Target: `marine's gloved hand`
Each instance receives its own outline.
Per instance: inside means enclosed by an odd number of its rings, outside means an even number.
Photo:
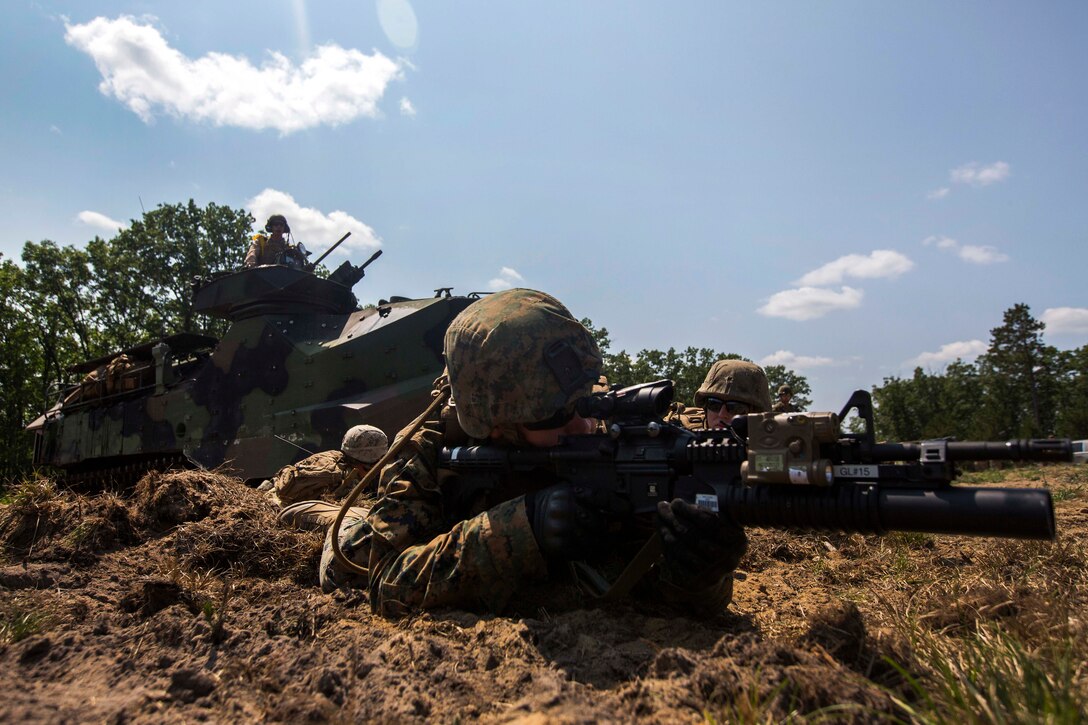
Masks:
[[[662,539],[665,571],[674,584],[684,588],[699,589],[716,584],[727,574],[735,570],[747,547],[747,540],[744,530],[726,515],[703,510],[688,502],[678,498],[671,501],[658,503],[657,529]]]
[[[528,518],[539,548],[545,557],[569,560],[581,558],[594,551],[601,542],[607,525],[603,512],[593,504],[591,493],[571,484],[561,483],[526,495],[525,501]]]

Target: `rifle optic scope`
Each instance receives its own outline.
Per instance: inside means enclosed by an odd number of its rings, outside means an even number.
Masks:
[[[610,419],[643,418],[661,418],[667,411],[672,401],[674,392],[673,381],[665,379],[601,393],[595,393],[578,400],[576,404],[577,414],[585,418]]]

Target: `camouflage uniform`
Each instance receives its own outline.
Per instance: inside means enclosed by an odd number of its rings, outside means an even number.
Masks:
[[[244,262],[244,267],[253,267],[261,265],[276,264],[282,263],[288,248],[287,238],[281,237],[278,241],[274,241],[265,234],[257,234],[252,237]]]
[[[382,474],[377,499],[368,517],[342,526],[339,541],[343,555],[368,569],[367,578],[345,571],[332,552],[331,528],[326,536],[319,575],[324,592],[347,586],[367,589],[372,610],[386,616],[402,616],[419,609],[455,607],[500,612],[521,586],[540,580],[563,577],[566,572],[549,567],[541,553],[528,520],[523,495],[499,500],[519,492],[506,490],[466,499],[458,495],[455,477],[438,482],[436,458],[444,442],[439,423],[431,422],[415,433],[407,447],[412,453],[387,466]],[[659,567],[649,573],[637,592],[670,604],[685,605],[704,614],[723,610],[732,597],[732,574],[697,591],[677,587]],[[649,534],[629,541],[625,539],[610,555],[592,562],[606,578],[614,579]],[[525,482],[524,489],[539,487],[539,482]]]
[[[283,467],[272,477],[275,500],[285,506],[299,501],[320,498],[326,494],[331,494],[334,499],[344,495],[360,480],[361,476],[355,469],[356,461],[335,450],[316,453],[294,464]]]
[[[800,412],[800,408],[790,402],[783,402],[780,396],[787,395],[792,396],[792,389],[787,385],[783,385],[778,388],[777,394],[779,398],[770,409],[775,413],[781,413]]]
[[[704,408],[685,406],[683,403],[677,402],[672,404],[669,412],[665,419],[667,422],[679,425],[689,430],[706,430],[706,412]]]
[[[317,499],[327,494],[334,501],[349,493],[365,473],[358,470],[359,466],[372,467],[385,453],[389,445],[385,433],[372,425],[355,425],[347,431],[342,441],[341,451],[327,451],[316,453],[294,464],[286,466],[278,471],[272,479],[273,500],[284,506],[305,500]]]
[[[344,586],[366,588],[373,611],[389,616],[400,616],[415,610],[446,606],[500,611],[517,591],[533,582],[552,578],[528,517],[524,493],[540,490],[551,481],[519,480],[512,489],[472,493],[459,490],[457,476],[438,478],[437,456],[446,441],[442,422],[435,420],[415,432],[397,460],[382,471],[377,500],[367,517],[342,526],[338,540],[344,556],[368,570],[366,577],[348,571],[333,557],[331,528],[326,537],[319,574],[325,592]],[[512,290],[483,299],[456,318],[447,332],[445,345],[451,380],[459,427],[474,440],[497,439],[516,446],[519,433],[509,420],[542,421],[589,392],[597,379],[601,357],[588,334],[554,298],[527,290]],[[732,574],[698,591],[683,590],[669,583],[666,572],[654,582],[656,596],[671,602],[684,602],[719,612],[732,594]],[[514,344],[523,343],[509,349],[519,364],[456,368],[454,361],[472,357],[472,351],[459,346]],[[538,334],[531,329],[503,330],[503,320],[524,305],[541,305],[547,318]],[[522,360],[547,358],[559,383],[525,395],[534,382],[526,377]]]
[[[330,591],[341,586],[366,586],[373,610],[394,617],[414,610],[447,606],[501,610],[521,580],[546,577],[547,567],[537,546],[521,497],[487,508],[483,500],[460,505],[457,512],[446,506],[436,472],[437,456],[444,439],[436,424],[430,423],[417,431],[406,449],[413,452],[388,465],[382,473],[377,499],[368,517],[345,526],[339,534],[342,553],[369,570],[367,580],[345,573],[332,555],[330,528],[322,555],[320,577],[323,590]]]

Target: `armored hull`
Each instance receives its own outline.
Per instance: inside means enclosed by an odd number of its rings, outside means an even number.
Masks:
[[[141,473],[149,467],[176,464],[214,468],[248,479],[261,479],[313,452],[338,448],[347,428],[364,422],[380,427],[391,437],[426,406],[433,381],[441,373],[443,337],[448,324],[475,298],[454,296],[445,291],[433,298],[383,300],[379,305],[361,310],[349,287],[302,270],[275,265],[224,274],[195,292],[194,310],[232,321],[222,339],[187,333],[151,342],[72,368],[84,381],[65,390],[56,404],[28,428],[35,432],[35,463],[61,468],[73,478],[123,478]]]

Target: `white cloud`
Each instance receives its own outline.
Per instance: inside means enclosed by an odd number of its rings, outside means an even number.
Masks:
[[[413,117],[417,113],[415,108],[411,102],[407,97],[402,97],[399,106],[401,114],[407,116]]]
[[[823,366],[827,366],[836,364],[835,360],[829,357],[797,355],[790,351],[783,350],[779,350],[758,361],[761,366],[776,365],[781,365],[796,370]]]
[[[351,256],[350,251],[370,252],[381,246],[381,240],[372,228],[344,211],[334,211],[326,213],[314,208],[300,206],[289,193],[267,188],[246,202],[245,207],[255,216],[257,229],[263,229],[266,219],[273,214],[281,214],[285,216],[291,229],[291,237],[295,241],[304,243],[308,250],[314,254],[312,261],[347,232],[353,233],[330,256]],[[359,263],[365,260],[354,260]]]
[[[959,256],[966,261],[976,264],[989,264],[1009,261],[1009,256],[993,247],[986,245],[981,246],[973,245],[963,245],[958,251]]]
[[[946,237],[930,236],[923,240],[923,245],[928,246],[934,245],[940,249],[953,252],[962,259],[970,263],[983,265],[1004,262],[1010,259],[1008,255],[989,245],[967,245],[961,244],[956,240]]]
[[[76,218],[80,222],[86,225],[111,233],[115,233],[122,229],[126,228],[128,224],[114,220],[103,214],[93,211],[85,210],[78,213]]]
[[[63,135],[62,130],[56,125],[54,124],[49,127],[50,132],[56,135]]]
[[[829,289],[806,287],[778,292],[771,296],[766,304],[757,311],[763,315],[773,317],[782,317],[793,320],[802,321],[821,317],[832,311],[858,308],[864,294],[862,290],[844,286],[839,293]]]
[[[401,66],[375,50],[372,55],[330,44],[321,46],[298,65],[277,51],[269,51],[267,59],[258,69],[247,58],[214,52],[192,60],[168,45],[159,30],[128,15],[113,20],[99,17],[83,25],[66,24],[66,43],[92,57],[103,79],[98,88],[104,95],[114,97],[149,124],[158,112],[194,121],[259,130],[273,128],[285,134],[325,124],[337,126],[362,116],[375,117],[379,112],[377,105],[390,82],[402,78]]]
[[[929,236],[922,241],[923,246],[936,246],[941,249],[954,249],[960,245],[956,240],[946,237]]]
[[[891,250],[877,250],[866,256],[853,254],[841,257],[805,274],[797,283],[803,286],[838,284],[846,277],[863,278],[894,278],[912,269],[914,264],[908,257]]]
[[[949,187],[942,187],[932,191],[927,194],[927,198],[931,200],[937,200],[942,199],[948,196],[951,190]]]
[[[488,284],[490,291],[498,291],[510,289],[523,283],[525,279],[515,270],[508,267],[502,267],[498,277],[491,279]]]
[[[919,367],[928,368],[941,367],[957,359],[969,362],[981,354],[986,352],[988,347],[985,342],[978,340],[952,342],[944,345],[937,352],[924,352],[912,359],[905,362],[903,366],[911,368]]]
[[[978,187],[985,186],[1002,181],[1010,176],[1011,170],[1009,163],[998,161],[988,165],[982,165],[977,162],[972,162],[951,170],[950,175],[950,182],[965,184]]]
[[[1088,308],[1061,307],[1059,308],[1049,308],[1044,311],[1040,319],[1046,326],[1046,333],[1088,333]]]

